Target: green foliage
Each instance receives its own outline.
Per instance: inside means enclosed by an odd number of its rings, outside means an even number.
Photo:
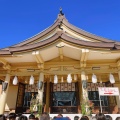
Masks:
[[[42,107],[44,107],[40,104],[38,104],[38,111],[39,115],[42,114]]]
[[[82,115],[86,115],[91,116],[92,114],[92,110],[94,107],[94,105],[90,100],[86,99],[87,100],[82,100],[81,106],[82,114]]]
[[[41,103],[37,97],[36,96],[36,100],[35,98],[31,99],[30,106],[30,112],[32,113],[37,111],[37,114],[35,115],[40,116],[42,113],[42,107],[43,107]]]
[[[81,104],[82,115],[86,115],[86,110],[84,102],[83,104]]]

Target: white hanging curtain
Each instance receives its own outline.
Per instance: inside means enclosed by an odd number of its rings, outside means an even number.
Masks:
[[[57,84],[58,82],[58,78],[56,74],[54,77],[54,84]]]
[[[92,83],[97,83],[97,78],[95,74],[93,74],[92,77]]]
[[[13,80],[13,85],[17,85],[18,81],[18,79],[16,75]]]
[[[34,78],[32,74],[30,78],[29,84],[32,85],[34,84]]]
[[[110,73],[109,78],[111,84],[114,84],[115,82],[114,76]]]
[[[67,78],[67,82],[70,83],[72,82],[72,79],[71,74],[68,74]]]

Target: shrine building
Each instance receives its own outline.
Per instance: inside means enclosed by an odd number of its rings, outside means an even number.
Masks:
[[[120,43],[112,40],[101,37],[95,35],[85,31],[69,23],[64,14],[60,11],[57,18],[53,24],[49,27],[41,32],[26,40],[22,42],[6,48],[0,49],[0,114],[5,113],[3,112],[14,110],[16,113],[25,112],[28,107],[30,107],[32,98],[36,98],[39,88],[40,99],[41,103],[44,107],[44,111],[51,113],[71,113],[73,114],[80,113],[81,109],[81,105],[84,98],[84,93],[87,98],[94,103],[94,107],[98,108],[102,107],[102,112],[106,113],[110,113],[116,104],[120,108],[119,96],[110,95],[110,91],[107,91],[108,96],[99,96],[98,87],[106,88],[111,87],[115,88],[116,87],[120,88]]]

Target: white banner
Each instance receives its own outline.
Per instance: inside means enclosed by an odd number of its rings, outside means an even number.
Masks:
[[[98,87],[99,95],[102,96],[119,96],[119,88],[117,87]]]

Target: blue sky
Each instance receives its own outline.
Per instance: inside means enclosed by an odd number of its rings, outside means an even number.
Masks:
[[[70,23],[86,31],[96,35],[99,36],[118,41],[120,41],[120,0],[0,0],[0,48],[4,48],[13,45],[33,36],[53,24],[56,19],[59,12],[59,8],[62,7],[63,11],[63,12]]]

